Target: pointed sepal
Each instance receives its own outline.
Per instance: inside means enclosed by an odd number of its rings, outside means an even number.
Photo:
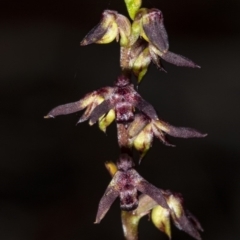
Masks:
[[[160,131],[162,131],[166,133],[171,136],[181,138],[199,138],[206,137],[207,135],[207,134],[199,132],[200,131],[191,128],[181,127],[176,127],[169,124],[161,120],[158,120],[153,122],[154,126]]]
[[[161,189],[158,188],[153,185],[144,179],[141,179],[138,183],[137,188],[140,192],[147,195],[152,198],[155,202],[161,206],[166,209],[170,209],[169,208],[168,204]]]
[[[100,223],[100,222],[104,217],[110,208],[112,204],[119,195],[119,192],[117,188],[116,187],[116,182],[115,178],[113,178],[106,190],[104,194],[99,203],[98,210],[96,218],[95,223]]]
[[[93,92],[88,94],[87,94],[80,100],[76,102],[66,104],[58,106],[51,110],[44,118],[53,118],[60,115],[65,115],[77,112],[82,110],[92,103],[96,97],[96,91]]]
[[[162,54],[161,58],[167,62],[168,62],[177,66],[183,67],[200,68],[200,66],[195,63],[191,60],[181,55],[173,53],[169,51],[167,52],[163,54]]]

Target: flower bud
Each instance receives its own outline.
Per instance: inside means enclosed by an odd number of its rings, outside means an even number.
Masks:
[[[75,112],[80,111],[85,108],[89,105],[92,104],[96,97],[96,91],[94,91],[94,92],[86,94],[83,98],[76,102],[61,105],[51,110],[44,118],[53,118],[60,115],[65,115],[70,114]]]
[[[145,33],[143,32],[142,23],[142,18],[144,14],[147,14],[148,10],[147,8],[142,8],[140,9],[139,9],[135,16],[134,20],[132,24],[132,44],[136,42],[139,38],[140,36],[144,38],[145,40],[146,36],[145,38]]]
[[[184,138],[199,138],[207,136],[207,134],[204,134],[196,130],[191,128],[181,127],[176,127],[169,124],[161,120],[157,120],[153,122],[153,125],[160,131],[162,131],[166,133],[171,136],[175,137]]]
[[[129,15],[132,20],[133,20],[137,12],[141,6],[142,2],[142,0],[125,0],[125,4],[126,4]]]

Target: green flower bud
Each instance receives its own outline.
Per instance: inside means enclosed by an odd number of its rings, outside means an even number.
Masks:
[[[143,32],[142,23],[142,18],[144,14],[147,14],[148,10],[147,8],[141,8],[137,13],[132,24],[132,37],[131,41],[133,45],[137,40],[138,40],[141,35],[142,38],[144,34],[145,37],[145,33]]]
[[[142,2],[142,0],[125,0],[125,4],[126,4],[129,15],[132,20],[134,19],[137,12],[141,6]]]

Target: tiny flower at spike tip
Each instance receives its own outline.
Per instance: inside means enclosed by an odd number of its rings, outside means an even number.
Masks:
[[[125,0],[125,2],[129,15],[132,20],[134,19],[135,15],[141,6],[142,2],[142,0]]]
[[[189,59],[183,56],[170,52],[169,47],[168,36],[163,21],[163,15],[161,11],[154,8],[150,9],[144,8],[138,9],[139,1],[128,1],[134,11],[132,15],[134,18],[132,23],[124,16],[112,10],[104,10],[101,22],[89,32],[81,42],[82,47],[93,43],[104,44],[112,42],[113,40],[120,41],[121,51],[120,64],[123,70],[131,70],[137,78],[139,84],[147,71],[149,65],[152,61],[160,70],[164,70],[160,62],[160,58],[174,65],[185,67],[200,68],[199,66]]]

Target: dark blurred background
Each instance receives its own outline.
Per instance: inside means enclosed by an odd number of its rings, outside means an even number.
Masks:
[[[110,126],[106,137],[96,126],[91,127],[86,123],[76,126],[80,113],[49,120],[42,119],[54,106],[79,100],[86,93],[107,85],[111,85],[119,73],[119,44],[79,46],[80,41],[92,27],[99,22],[102,10],[111,9],[127,14],[123,0],[79,1],[73,0],[63,1],[59,0],[11,1],[2,0],[0,10],[0,149],[0,240],[34,240],[123,239],[120,218],[119,202],[117,200],[99,226],[93,224],[99,200],[110,180],[110,176],[105,169],[104,162],[108,160],[116,160],[119,154],[114,123]],[[186,69],[163,63],[168,73],[160,72],[152,65],[139,90],[143,97],[155,106],[161,118],[176,126],[192,127],[209,134],[207,138],[189,140],[170,138],[171,143],[176,144],[176,148],[166,147],[156,140],[152,149],[137,169],[141,175],[158,187],[182,193],[187,207],[198,217],[204,228],[203,239],[234,240],[240,239],[240,179],[239,109],[240,93],[240,20],[239,16],[240,2],[235,0],[195,0],[169,1],[143,0],[143,7],[155,7],[162,10],[169,37],[171,51],[186,56],[201,65],[202,69]],[[146,217],[140,223],[140,239],[168,239],[165,235],[159,232]],[[173,239],[192,239],[187,235],[173,228]]]

